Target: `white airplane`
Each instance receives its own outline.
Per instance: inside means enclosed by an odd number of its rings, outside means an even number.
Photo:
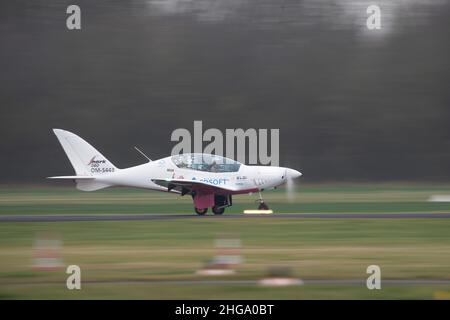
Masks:
[[[260,196],[259,210],[269,210],[260,193],[265,189],[274,188],[302,175],[299,171],[290,168],[266,166],[248,166],[233,160],[216,155],[196,153],[190,153],[175,155],[153,161],[141,152],[150,161],[144,164],[124,169],[118,169],[105,157],[87,142],[73,133],[59,129],[53,129],[54,132],[62,146],[75,171],[76,175],[72,176],[65,176],[47,177],[51,179],[67,179],[74,180],[78,189],[85,191],[93,191],[112,186],[119,186],[134,187],[176,193],[183,196],[187,194],[192,196],[196,213],[200,215],[205,215],[209,207],[217,215],[223,214],[225,208],[232,205],[232,195],[258,192]]]

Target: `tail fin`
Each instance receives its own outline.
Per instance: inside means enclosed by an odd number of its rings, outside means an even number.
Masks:
[[[64,150],[75,171],[76,176],[68,176],[68,179],[76,179],[78,189],[87,191],[91,191],[103,188],[110,186],[109,185],[95,181],[95,177],[114,172],[118,170],[117,168],[96,149],[80,137],[68,131],[57,129],[53,129],[53,130]],[[93,179],[86,179],[90,177]]]

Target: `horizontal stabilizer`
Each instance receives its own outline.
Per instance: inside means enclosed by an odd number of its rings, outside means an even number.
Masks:
[[[106,183],[97,181],[96,177],[92,176],[85,176],[81,175],[79,176],[60,176],[48,177],[48,179],[67,180],[74,180],[76,181],[77,189],[84,191],[93,191],[109,187],[112,185]]]

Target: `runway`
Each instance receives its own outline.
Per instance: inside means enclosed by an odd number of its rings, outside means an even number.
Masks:
[[[450,218],[450,213],[435,213],[416,212],[412,213],[291,213],[257,214],[245,215],[247,214],[226,214],[218,216],[213,215],[199,216],[195,214],[173,214],[169,213],[165,214],[158,213],[154,214],[89,214],[35,215],[4,215],[0,216],[0,222],[60,222],[83,221],[132,221],[155,220],[204,219],[272,219],[276,218],[297,219],[377,219],[388,219],[441,218]]]

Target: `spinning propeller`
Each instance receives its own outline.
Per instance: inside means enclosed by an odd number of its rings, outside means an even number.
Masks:
[[[302,175],[302,173],[298,171],[293,169],[287,168],[285,172],[286,186],[286,190],[287,198],[289,202],[293,202],[295,198],[295,185],[294,180]]]

